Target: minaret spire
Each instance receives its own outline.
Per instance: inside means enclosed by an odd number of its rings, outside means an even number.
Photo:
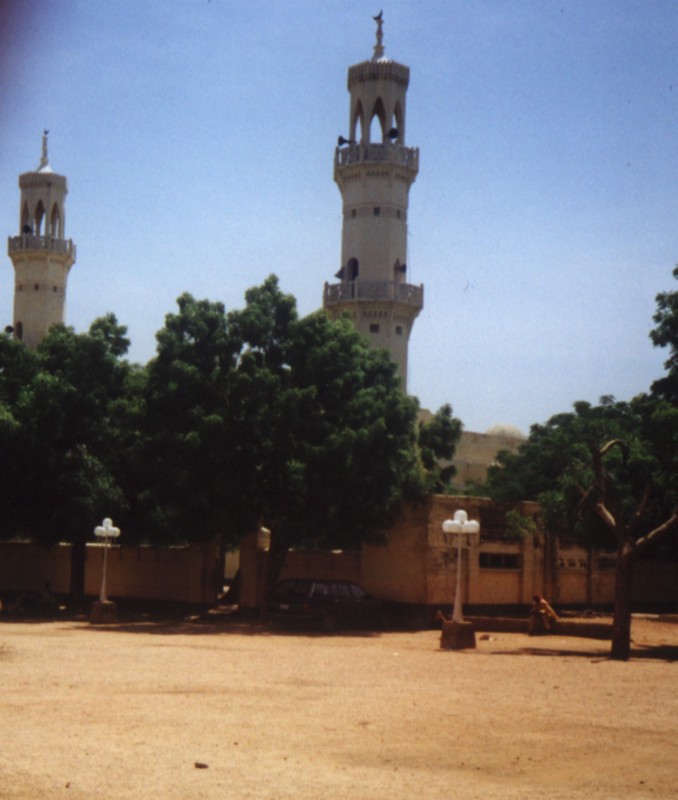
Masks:
[[[377,61],[384,57],[385,50],[382,43],[383,41],[383,10],[380,10],[379,14],[372,18],[377,22],[376,41],[373,53],[372,61]]]
[[[40,164],[37,171],[43,171],[49,167],[48,150],[48,138],[49,130],[44,128],[42,139],[42,152],[41,157]]]

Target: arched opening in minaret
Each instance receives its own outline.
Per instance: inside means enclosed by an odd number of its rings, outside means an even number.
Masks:
[[[386,123],[386,112],[381,98],[378,98],[374,105],[370,120],[370,137],[369,141],[372,143],[382,143],[385,139],[387,130]]]
[[[45,216],[45,211],[44,206],[41,199],[37,205],[35,211],[34,217],[35,229],[35,234],[41,237],[42,233],[42,223]]]
[[[365,141],[364,119],[364,113],[362,104],[359,100],[354,111],[351,123],[351,128],[349,132],[349,139],[353,141],[357,140],[356,132],[359,128],[360,139],[361,143]]]
[[[359,262],[357,258],[353,257],[348,260],[346,270],[346,279],[349,281],[354,281],[357,279],[359,272]]]
[[[58,204],[55,203],[50,217],[49,236],[58,239],[62,239],[62,223],[61,216]]]
[[[29,208],[27,203],[24,203],[21,213],[21,233],[25,235],[30,235],[33,231],[31,223]]]
[[[23,339],[23,323],[20,321],[16,321],[14,328],[14,338],[19,341]]]

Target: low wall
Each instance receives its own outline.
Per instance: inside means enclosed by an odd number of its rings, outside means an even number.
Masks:
[[[339,579],[361,583],[361,556],[359,552],[345,551],[303,551],[293,550],[288,552],[281,574],[281,578],[310,576],[320,579]]]
[[[593,621],[581,619],[567,619],[559,618],[552,626],[550,633],[554,635],[610,640],[612,636],[612,624],[608,622]],[[504,632],[529,633],[529,618],[489,617],[471,616],[465,618],[472,622],[476,631],[485,632]]]
[[[0,543],[0,592],[40,592],[48,582],[53,592],[64,595],[69,591],[70,573],[70,546],[63,546],[47,549],[25,543]]]
[[[174,602],[195,605],[210,605],[215,603],[222,581],[218,547],[214,544],[168,548],[111,546],[107,558],[107,594],[112,599],[130,599]],[[71,545],[63,544],[47,549],[35,545],[20,543],[0,543],[0,593],[40,592],[48,582],[52,592],[58,595],[65,595],[69,593]],[[101,587],[104,553],[104,545],[91,542],[86,550],[85,594],[98,597]]]

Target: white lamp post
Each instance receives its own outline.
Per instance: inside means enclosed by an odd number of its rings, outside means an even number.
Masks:
[[[108,603],[106,586],[107,568],[107,555],[110,539],[117,539],[120,534],[120,528],[114,527],[111,518],[105,518],[100,526],[95,527],[94,532],[97,537],[104,540],[104,554],[101,589],[99,600],[99,604]]]
[[[457,535],[458,550],[457,553],[457,575],[452,623],[463,623],[462,598],[462,545],[467,542],[469,536],[478,535],[480,530],[479,522],[474,520],[468,520],[468,516],[466,510],[457,510],[454,514],[454,518],[445,520],[442,525],[444,533]]]

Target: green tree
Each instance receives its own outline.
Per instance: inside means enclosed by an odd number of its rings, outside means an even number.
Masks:
[[[148,365],[144,394],[141,444],[137,468],[137,480],[140,486],[138,511],[147,537],[158,542],[178,542],[207,541],[219,536],[228,525],[228,513],[235,505],[232,489],[235,471],[231,437],[230,410],[230,382],[237,350],[230,337],[223,303],[196,300],[188,293],[178,299],[178,312],[166,315],[165,326],[157,334],[157,355]]]
[[[612,397],[603,398],[599,407],[577,402],[574,413],[555,415],[546,424],[533,426],[529,437],[516,454],[501,453],[498,466],[489,469],[486,492],[496,500],[537,500],[542,506],[546,527],[551,534],[576,538],[587,545],[615,549],[617,553],[617,571],[615,595],[615,619],[612,654],[614,658],[627,658],[630,651],[630,625],[633,567],[638,557],[676,528],[675,506],[678,501],[678,488],[675,483],[678,464],[678,409],[669,403],[641,395],[629,403],[617,402]]]
[[[678,402],[678,291],[673,291],[660,293],[656,297],[657,309],[653,319],[657,327],[650,332],[650,336],[655,347],[669,347],[669,357],[665,364],[667,375],[659,379],[652,384],[652,391],[654,395],[674,403]],[[678,265],[673,270],[673,277],[678,280]]]
[[[3,333],[0,336],[0,484],[2,488],[0,495],[0,538],[10,538],[18,534],[22,521],[22,511],[31,500],[26,493],[25,480],[26,471],[22,467],[25,456],[22,423],[23,415],[22,411],[39,370],[37,357],[33,351]]]
[[[13,510],[10,527],[2,531],[7,536],[21,535],[48,546],[63,540],[72,543],[71,598],[78,605],[84,597],[85,546],[94,526],[102,517],[125,509],[127,504],[114,471],[115,455],[119,440],[112,410],[124,399],[128,366],[121,358],[127,350],[126,330],[110,315],[94,322],[87,334],[78,334],[62,325],[52,327],[33,354],[20,345],[3,344],[4,399],[11,407],[11,420],[5,412],[5,433],[10,433],[13,476],[10,484]],[[30,383],[22,383],[30,375]]]
[[[616,540],[617,556],[612,647],[612,658],[626,661],[630,655],[633,569],[637,559],[657,541],[678,529],[678,505],[666,519],[656,525],[648,520],[653,515],[645,513],[653,498],[652,473],[656,471],[656,461],[643,442],[636,438],[629,443],[616,438],[600,446],[591,444],[591,474],[587,475],[585,483],[577,483],[577,488],[582,498],[578,508],[592,510]]]
[[[390,522],[404,491],[422,490],[423,478],[416,453],[416,402],[402,395],[394,366],[385,353],[372,351],[347,320],[332,322],[321,312],[299,320],[294,297],[281,291],[276,276],[247,291],[244,308],[226,314],[222,305],[181,296],[178,314],[168,315],[164,329],[158,333],[158,356],[149,364],[145,406],[143,510],[158,539],[204,540],[219,536],[224,546],[235,545],[243,534],[263,524],[272,531],[267,578],[273,584],[290,546],[354,547]],[[444,413],[440,437],[445,438],[448,422]]]
[[[425,476],[425,490],[430,493],[448,493],[451,489],[452,480],[456,473],[456,469],[451,462],[462,431],[462,424],[460,420],[452,416],[452,406],[445,403],[428,422],[419,421],[418,445],[421,462]]]
[[[281,293],[273,276],[261,286],[249,291],[245,308],[229,316],[243,343],[237,370],[238,428],[244,436],[239,445],[244,453],[247,441],[256,440],[257,448],[243,455],[254,477],[257,517],[272,531],[267,572],[267,586],[273,585],[290,546],[356,547],[362,541],[372,538],[392,520],[404,493],[420,487],[422,477],[417,462],[415,422],[418,404],[402,394],[395,366],[384,351],[373,351],[346,319],[332,322],[321,312],[298,320],[292,298]],[[247,426],[249,420],[256,420],[256,432]]]

